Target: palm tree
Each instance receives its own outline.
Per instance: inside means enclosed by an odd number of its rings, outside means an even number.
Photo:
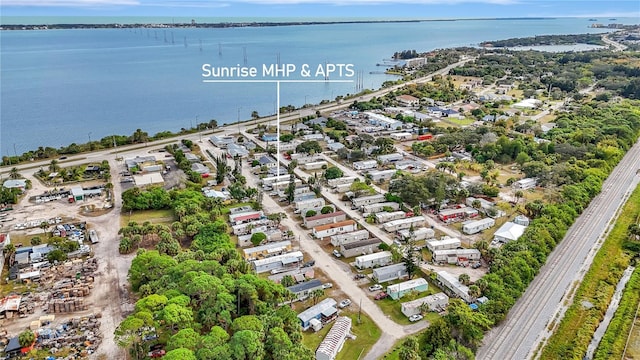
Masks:
[[[49,227],[49,223],[45,221],[42,221],[39,226],[43,231],[43,233],[47,235],[47,238],[49,235],[47,231],[47,230]]]
[[[16,179],[21,178],[21,176],[16,167],[13,167],[10,171],[9,177],[12,179]]]
[[[518,191],[515,191],[514,195],[516,199],[516,204],[518,203],[520,199],[524,197],[524,193],[520,190],[516,190]]]
[[[461,283],[465,285],[468,285],[470,282],[470,278],[468,274],[461,274],[459,277],[460,284]]]
[[[57,172],[60,168],[59,164],[58,166],[58,161],[55,159],[51,160],[49,167],[50,172]]]

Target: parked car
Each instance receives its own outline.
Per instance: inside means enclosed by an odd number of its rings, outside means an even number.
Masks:
[[[332,288],[333,286],[333,284],[331,283],[326,283],[322,285],[322,288],[325,289]]]
[[[339,308],[344,308],[350,305],[351,304],[351,300],[347,299],[346,299],[342,301],[338,304]]]
[[[411,316],[409,318],[410,323],[411,322],[416,322],[423,319],[423,316],[419,314],[416,314]]]
[[[333,250],[333,255],[336,257],[340,258],[343,255],[337,250]]]
[[[378,291],[383,289],[383,286],[379,284],[376,284],[371,286],[367,289],[372,292],[374,291]]]
[[[364,279],[367,276],[363,274],[357,274],[354,276],[354,280]]]
[[[388,297],[388,294],[384,292],[381,292],[377,294],[376,295],[374,298],[375,300],[379,300],[384,299]]]
[[[471,267],[474,269],[478,269],[477,268],[481,267],[481,263],[480,262],[476,262],[478,263],[474,263]]]

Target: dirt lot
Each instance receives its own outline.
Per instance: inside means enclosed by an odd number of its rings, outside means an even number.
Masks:
[[[85,304],[89,305],[87,311],[56,315],[56,323],[75,317],[96,313],[102,314],[100,331],[103,337],[103,342],[94,358],[120,359],[125,358],[125,353],[117,347],[113,339],[114,330],[125,314],[132,309],[132,305],[128,303],[127,280],[127,275],[133,255],[123,256],[118,253],[117,233],[119,226],[121,203],[120,197],[121,189],[118,181],[114,181],[115,203],[112,208],[92,213],[85,210],[92,205],[97,209],[102,209],[105,204],[105,196],[71,204],[64,200],[60,200],[39,204],[30,203],[27,198],[37,194],[41,194],[50,189],[43,185],[29,173],[21,174],[32,181],[33,187],[15,208],[10,216],[16,219],[4,224],[5,229],[12,229],[13,224],[21,222],[58,217],[86,222],[88,228],[96,230],[100,242],[91,246],[98,263],[98,269],[95,275],[95,281],[93,290],[89,296],[85,298]],[[31,321],[36,320],[40,315],[34,314],[24,318],[18,318],[6,321],[2,327],[7,329],[10,335],[15,335],[28,327]],[[16,234],[28,237],[38,235],[42,237],[43,229],[37,228],[15,231]],[[115,160],[110,160],[112,179],[118,179],[118,169]]]

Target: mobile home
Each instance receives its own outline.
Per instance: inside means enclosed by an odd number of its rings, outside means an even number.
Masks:
[[[435,250],[432,255],[433,261],[440,262],[446,262],[450,264],[455,264],[462,260],[467,261],[474,261],[480,260],[481,254],[479,250],[475,249],[449,249],[447,250]]]
[[[357,177],[352,176],[350,177],[342,177],[334,179],[331,179],[327,181],[328,186],[333,188],[334,187],[338,185],[345,184],[350,184],[354,182],[357,178]]]
[[[380,202],[382,203],[378,203],[366,205],[362,206],[362,211],[367,214],[376,213],[382,211],[383,211],[383,209],[387,207],[391,209],[392,211],[396,211],[400,209],[400,204],[396,202]]]
[[[340,234],[332,235],[330,238],[331,244],[336,247],[353,242],[355,242],[368,239],[370,237],[369,230],[359,230],[351,232]]]
[[[495,225],[495,220],[491,218],[487,218],[479,220],[464,223],[463,226],[462,231],[467,234],[475,234],[482,231],[490,228]]]
[[[349,191],[351,189],[352,183],[346,183],[344,184],[340,184],[333,187],[333,191],[337,193],[345,193]]]
[[[426,241],[426,246],[430,251],[443,250],[455,249],[461,246],[461,241],[457,238],[447,238],[440,240],[430,240]]]
[[[374,195],[362,197],[352,199],[352,203],[353,207],[358,208],[358,209],[365,205],[366,205],[383,202],[385,201],[385,196],[381,194],[378,194]]]
[[[327,166],[329,164],[325,161],[318,161],[314,162],[310,162],[305,164],[303,164],[300,166],[305,170],[317,170],[322,169],[322,168]]]
[[[472,296],[469,295],[469,288],[466,286],[460,283],[458,279],[453,275],[445,271],[438,271],[437,274],[436,279],[447,291],[448,289],[449,294],[454,295],[460,298],[468,303],[470,303],[474,300]]]
[[[422,226],[427,219],[423,216],[417,216],[391,221],[383,224],[384,230],[388,232],[393,232],[404,229],[409,229],[413,226],[415,228]]]
[[[346,244],[343,243],[340,247],[340,253],[346,258],[362,255],[374,253],[379,250],[379,246],[382,242],[381,240],[373,238],[375,239],[368,239],[350,243]]]
[[[376,171],[371,171],[368,173],[371,178],[371,180],[375,182],[384,181],[392,179],[395,174],[396,176],[397,170],[374,170]]]
[[[260,273],[270,271],[278,271],[283,269],[296,267],[302,263],[303,259],[303,254],[299,250],[294,252],[285,254],[267,258],[263,259],[255,260],[252,262],[252,266],[256,273]]]
[[[398,279],[402,279],[409,276],[406,267],[405,263],[399,263],[373,269],[372,278],[375,282],[380,283],[391,281]]]
[[[432,229],[424,227],[420,227],[414,230],[412,235],[409,229],[404,229],[397,231],[397,237],[401,240],[405,241],[412,240],[421,241],[419,240],[432,239],[435,235],[435,231]]]
[[[443,310],[447,306],[449,302],[449,298],[446,294],[442,293],[437,293],[432,295],[431,295],[411,301],[407,302],[401,304],[401,311],[405,316],[409,317],[421,313],[421,308],[426,305],[429,311],[436,311]]]
[[[375,160],[366,160],[362,161],[354,162],[352,165],[355,170],[365,170],[377,168],[377,161]]]
[[[308,199],[294,202],[294,206],[296,210],[300,210],[304,208],[317,208],[322,207],[326,205],[326,202],[324,198],[311,198],[313,199]]]
[[[366,255],[358,256],[355,260],[355,266],[360,269],[364,269],[371,268],[379,266],[386,266],[392,262],[392,255],[390,251],[385,251]]]
[[[428,290],[428,282],[423,278],[418,278],[410,280],[404,282],[388,286],[387,289],[387,293],[392,299],[396,300],[413,291],[419,292],[423,292]]]
[[[384,223],[395,220],[402,219],[406,217],[406,213],[402,211],[386,212],[382,211],[384,212],[381,212],[375,213],[375,219],[377,223]]]
[[[318,226],[346,220],[346,215],[343,211],[339,211],[326,214],[319,214],[315,216],[307,217],[303,218],[303,223],[306,228],[312,228]]]
[[[320,239],[334,235],[339,234],[347,233],[356,230],[357,226],[356,222],[352,220],[343,221],[315,227],[312,230],[312,234],[315,238]]]

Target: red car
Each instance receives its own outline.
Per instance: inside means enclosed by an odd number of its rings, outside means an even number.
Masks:
[[[388,297],[388,294],[384,292],[381,292],[377,294],[374,298],[375,300],[379,300],[384,299]]]
[[[162,349],[158,350],[155,350],[151,352],[149,352],[147,356],[151,358],[159,358],[163,357],[166,353],[166,351]]]

